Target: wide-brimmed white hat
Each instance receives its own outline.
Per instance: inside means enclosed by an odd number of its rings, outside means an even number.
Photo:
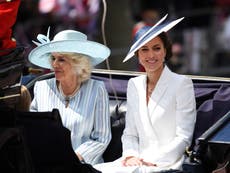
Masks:
[[[28,57],[30,62],[33,64],[43,68],[51,69],[50,60],[49,62],[50,53],[55,52],[66,52],[77,53],[87,55],[90,59],[92,65],[94,66],[100,63],[110,56],[110,49],[104,45],[96,42],[87,40],[87,36],[84,34],[78,31],[72,30],[65,30],[60,32],[55,35],[52,41],[49,40],[49,30],[48,28],[47,36],[40,34],[36,37],[41,42],[37,42],[33,41],[37,46],[37,47],[33,49],[30,53]]]
[[[128,60],[133,57],[136,51],[151,40],[156,37],[163,32],[167,32],[169,30],[182,20],[185,18],[183,17],[176,20],[174,20],[170,22],[166,22],[162,23],[166,18],[167,17],[167,13],[164,17],[153,26],[145,33],[144,33],[140,36],[139,34],[139,37],[131,47],[128,53],[124,59],[123,62],[127,61]]]

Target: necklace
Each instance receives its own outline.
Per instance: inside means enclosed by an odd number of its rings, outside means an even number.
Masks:
[[[65,105],[66,109],[69,105],[70,99],[75,96],[75,95],[79,89],[80,87],[80,85],[78,85],[74,91],[73,90],[72,94],[68,95],[65,95],[62,88],[60,83],[59,82],[58,88],[62,96],[64,97]]]
[[[155,85],[152,85],[151,87],[147,84],[146,92],[146,96],[147,104],[148,104],[150,98],[153,91],[155,87]]]
[[[150,97],[155,87],[155,85],[151,87],[150,88],[148,84],[147,87],[147,93],[149,96]]]

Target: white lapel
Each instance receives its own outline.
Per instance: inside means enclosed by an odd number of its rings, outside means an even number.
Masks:
[[[141,124],[143,124],[144,125],[140,127],[143,128],[143,132],[148,139],[154,139],[158,138],[154,129],[152,125],[150,117],[148,112],[148,108],[146,102],[146,75],[144,75],[137,78],[136,77],[135,84],[138,90],[139,106],[139,115],[138,117],[141,122]]]
[[[154,90],[153,91],[151,96],[149,100],[148,107],[149,115],[152,123],[154,123],[154,122],[157,117],[157,115],[156,111],[159,110],[159,111],[161,110],[159,104],[160,103],[162,98],[163,98],[166,91],[169,85],[171,78],[170,79],[171,71],[167,68],[169,67],[165,66],[163,71],[158,81]]]
[[[140,76],[134,79],[136,88],[137,86],[138,94],[139,106],[138,111],[139,109],[138,120],[142,123],[139,123],[144,125],[139,127],[142,129],[143,127],[143,132],[147,138],[153,138],[155,136],[155,132],[153,130],[151,122],[151,118],[150,120],[148,114],[148,109],[146,103],[146,75],[142,75],[144,76]]]

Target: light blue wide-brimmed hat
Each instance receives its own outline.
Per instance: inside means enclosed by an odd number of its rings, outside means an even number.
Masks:
[[[128,60],[134,56],[136,51],[151,40],[156,37],[163,32],[167,32],[169,30],[182,20],[184,19],[184,17],[180,18],[179,19],[168,22],[161,23],[166,19],[167,15],[167,14],[161,19],[153,26],[144,33],[136,33],[138,34],[138,38],[135,38],[136,40],[132,46],[131,47],[128,53],[124,59],[123,62],[127,61]]]
[[[37,36],[38,42],[32,41],[38,46],[32,50],[29,54],[28,58],[31,63],[37,66],[44,68],[51,69],[50,60],[49,62],[50,53],[55,52],[64,52],[77,53],[87,55],[90,59],[92,65],[94,66],[102,62],[107,58],[109,57],[110,53],[111,52],[109,48],[104,45],[97,42],[87,40],[87,36],[84,34],[78,31],[72,30],[65,30],[60,32],[55,35],[52,41],[49,40],[49,30],[48,28],[47,36],[40,34]]]

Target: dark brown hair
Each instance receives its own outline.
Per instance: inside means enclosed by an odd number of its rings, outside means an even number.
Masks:
[[[165,61],[168,61],[172,56],[172,44],[170,39],[169,38],[167,33],[165,32],[163,32],[157,36],[161,39],[166,50],[166,54]]]

